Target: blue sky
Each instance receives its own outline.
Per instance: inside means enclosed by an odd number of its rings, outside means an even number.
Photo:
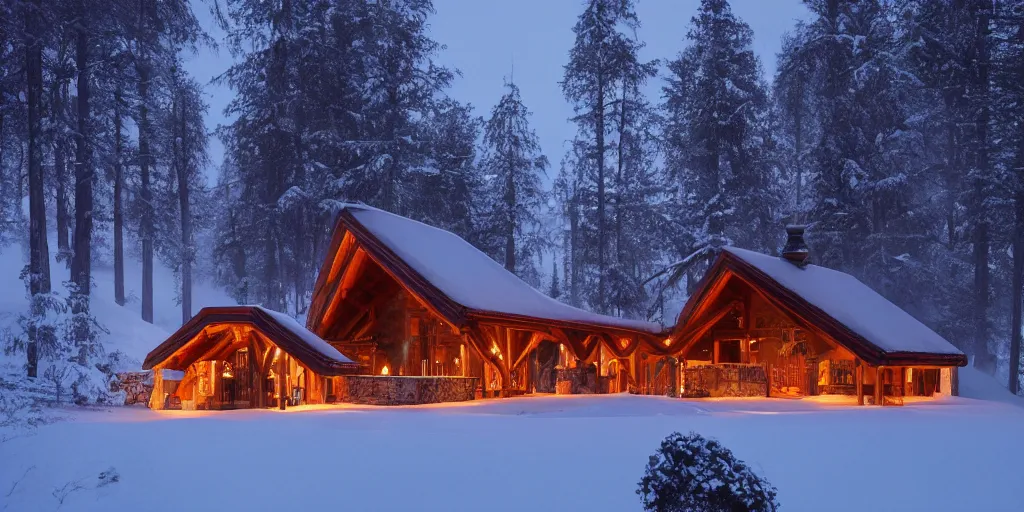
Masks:
[[[512,74],[514,62],[514,80],[520,88],[523,100],[533,113],[532,124],[538,135],[542,149],[552,163],[549,175],[555,174],[564,152],[565,142],[574,136],[574,127],[568,120],[572,113],[571,106],[563,99],[559,83],[573,38],[572,28],[583,4],[582,0],[434,0],[436,13],[430,20],[431,36],[446,47],[437,57],[436,62],[462,71],[447,94],[454,98],[474,105],[477,115],[486,116],[503,93],[503,81]],[[690,20],[699,5],[699,0],[637,0],[637,12],[642,24],[638,37],[647,44],[642,57],[646,59],[672,59],[683,49]],[[775,72],[775,56],[780,47],[781,36],[799,19],[806,19],[810,14],[799,0],[732,0],[734,13],[749,24],[754,32],[754,45],[768,78]],[[206,121],[210,131],[227,121],[222,111],[234,94],[228,87],[207,83],[225,71],[233,60],[222,43],[219,49],[206,49],[188,59],[186,67],[204,86],[210,108]],[[220,42],[223,34],[215,25],[206,5],[194,0],[195,8],[203,26]],[[218,140],[211,140],[211,154],[213,165],[208,174],[212,185],[223,156],[223,147]],[[660,78],[650,85],[652,102],[660,93]]]

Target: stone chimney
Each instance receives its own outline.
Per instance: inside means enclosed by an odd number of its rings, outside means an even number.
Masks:
[[[787,234],[787,240],[782,252],[782,257],[797,266],[802,268],[808,264],[809,250],[804,240],[804,233],[806,226],[795,224],[790,224],[785,227]]]

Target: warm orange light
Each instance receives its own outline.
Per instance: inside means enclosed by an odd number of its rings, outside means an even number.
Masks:
[[[627,348],[630,342],[630,339],[624,337],[619,339],[619,343],[623,349]]]
[[[499,360],[503,360],[503,354],[500,353],[500,348],[496,345],[492,345],[491,349],[491,353],[498,356]]]
[[[672,341],[672,339],[670,338],[666,338],[663,342],[665,346],[670,346]]]
[[[382,375],[384,376],[389,375],[389,370],[387,366],[386,365],[382,367],[381,374]]]

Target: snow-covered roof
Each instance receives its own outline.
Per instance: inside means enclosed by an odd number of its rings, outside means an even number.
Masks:
[[[312,332],[307,329],[291,316],[277,311],[272,310],[256,305],[251,307],[259,310],[273,318],[279,326],[287,330],[302,340],[305,344],[325,357],[339,363],[349,364],[354,362],[345,356],[339,351],[327,342]]]
[[[851,275],[816,265],[807,265],[801,268],[782,258],[733,247],[727,247],[723,249],[764,273],[778,284],[794,293],[885,352],[901,352],[943,354],[963,354],[960,350],[912,316]]]
[[[657,334],[663,331],[662,327],[654,323],[597,314],[567,305],[536,290],[460,237],[450,232],[381,210],[361,205],[344,206],[362,226],[426,280],[453,301],[469,309],[531,318],[620,328]]]
[[[358,370],[359,366],[321,338],[304,327],[289,315],[257,306],[205,307],[147,355],[142,369],[150,369],[167,364],[163,369],[183,370],[198,358],[224,343],[232,343],[221,336],[200,336],[208,327],[227,324],[248,324],[275,345],[317,373],[324,375],[337,375]],[[180,351],[184,352],[182,357],[171,358]]]

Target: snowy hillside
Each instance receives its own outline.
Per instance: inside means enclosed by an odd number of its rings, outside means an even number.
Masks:
[[[125,370],[138,368],[147,353],[181,325],[181,311],[175,300],[175,277],[173,271],[156,262],[154,273],[154,325],[141,320],[141,263],[130,255],[126,255],[125,270],[125,293],[130,301],[123,307],[114,302],[113,267],[95,265],[92,272],[94,284],[91,301],[91,311],[101,325],[109,332],[100,334],[100,341],[107,352],[120,351],[129,359]],[[28,304],[24,283],[18,277],[27,260],[27,255],[20,245],[14,244],[0,249],[0,290],[5,291],[0,296],[0,330],[9,329],[16,335],[21,333],[17,318],[28,310]],[[213,283],[195,282],[194,287],[193,307],[196,311],[207,305],[231,305],[236,302]],[[53,289],[63,297],[68,296],[62,283],[70,278],[66,265],[55,260],[55,240],[51,240],[51,278]],[[10,358],[0,353],[0,361],[7,371],[23,364],[23,354]]]

